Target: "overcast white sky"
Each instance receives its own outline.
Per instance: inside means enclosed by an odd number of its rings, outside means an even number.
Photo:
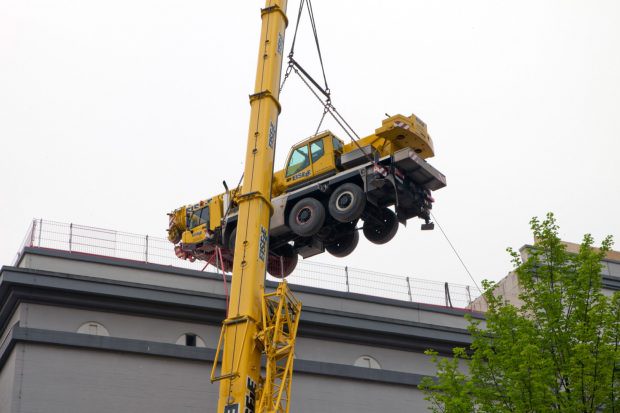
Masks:
[[[435,193],[435,214],[477,279],[499,279],[511,269],[505,248],[532,242],[527,221],[550,210],[557,214],[563,239],[577,241],[588,231],[599,241],[605,234],[620,235],[620,1],[482,1],[340,1],[314,0],[314,7],[327,73],[335,104],[361,135],[372,133],[386,113],[416,114],[427,123],[437,154],[430,162],[447,176],[449,186]],[[0,263],[10,265],[32,217],[38,217],[164,237],[168,210],[222,192],[221,181],[236,182],[242,172],[249,112],[248,96],[253,88],[262,1],[69,0],[0,0]],[[341,260],[324,254],[312,260],[392,273],[469,284],[469,279],[439,231],[421,232],[415,220],[388,244],[376,247],[364,239],[354,254]],[[294,78],[283,91],[276,166],[281,168],[289,145],[314,133],[322,110]],[[317,69],[306,19],[296,57],[309,68]],[[299,3],[289,3],[289,15],[293,21]],[[346,138],[332,123],[327,124],[337,134]]]

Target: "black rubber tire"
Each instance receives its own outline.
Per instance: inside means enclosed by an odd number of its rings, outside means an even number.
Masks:
[[[270,254],[267,267],[267,272],[272,276],[276,278],[285,278],[293,272],[298,262],[298,255],[291,244],[286,244],[285,246],[278,248],[277,252]]]
[[[345,234],[336,241],[336,243],[326,246],[325,249],[332,255],[336,257],[343,257],[347,256],[353,252],[357,246],[359,241],[359,232],[356,230],[352,230],[354,231]]]
[[[364,221],[363,228],[363,232],[366,238],[371,242],[375,244],[384,244],[390,241],[394,237],[397,232],[399,223],[394,212],[387,208],[381,208],[373,219],[368,219]]]
[[[235,226],[232,230],[228,237],[228,239],[226,245],[227,248],[234,252],[235,247],[236,237],[237,227]]]
[[[325,219],[325,208],[321,202],[314,198],[309,197],[302,199],[296,203],[289,213],[289,218],[288,223],[291,230],[296,234],[300,236],[307,237],[315,235],[323,226]]]
[[[343,223],[350,222],[360,218],[364,210],[366,203],[366,197],[361,187],[353,183],[345,183],[337,188],[331,195],[328,204],[328,209],[331,216],[337,221]]]

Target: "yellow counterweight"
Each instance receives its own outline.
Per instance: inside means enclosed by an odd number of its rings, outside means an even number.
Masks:
[[[220,375],[211,379],[220,381],[220,394],[217,413],[254,413],[257,409],[261,370],[261,350],[257,336],[261,319],[261,307],[263,298],[268,247],[271,206],[270,200],[277,126],[280,105],[278,101],[283,54],[285,29],[287,24],[286,10],[287,0],[266,0],[266,6],[261,11],[262,25],[254,93],[250,97],[251,112],[243,183],[241,193],[238,197],[239,209],[230,301],[227,318],[224,322],[218,347],[222,350]]]

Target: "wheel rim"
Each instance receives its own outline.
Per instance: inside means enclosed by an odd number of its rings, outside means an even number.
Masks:
[[[296,217],[296,220],[298,224],[303,225],[307,223],[311,219],[312,215],[312,209],[309,207],[303,207],[298,213]]]
[[[341,211],[345,211],[351,206],[354,197],[352,192],[350,191],[345,191],[337,197],[335,205],[337,210]]]

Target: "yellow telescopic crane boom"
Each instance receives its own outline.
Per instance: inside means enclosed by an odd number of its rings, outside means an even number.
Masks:
[[[270,344],[264,344],[266,340],[273,344],[274,330],[265,332],[264,320],[271,318],[279,320],[277,306],[264,304],[264,289],[266,264],[268,257],[268,246],[271,210],[271,190],[278,118],[281,109],[278,101],[282,66],[285,30],[287,25],[286,8],[288,0],[267,0],[265,8],[261,10],[262,25],[254,92],[250,97],[251,110],[243,184],[241,194],[238,198],[239,210],[231,289],[227,318],[224,322],[211,380],[220,380],[218,413],[245,413],[282,411],[271,403],[266,403],[264,408],[259,406],[261,392],[274,392],[273,386],[261,380],[261,354]],[[214,376],[221,349],[222,352],[220,376]],[[287,336],[290,328],[297,328],[297,319],[289,326],[280,328]],[[273,354],[286,352],[286,346],[276,345]],[[282,374],[274,361],[272,378]],[[270,314],[264,314],[263,308],[272,308]],[[279,381],[290,389],[290,379],[288,383]],[[271,374],[267,371],[267,382]]]

